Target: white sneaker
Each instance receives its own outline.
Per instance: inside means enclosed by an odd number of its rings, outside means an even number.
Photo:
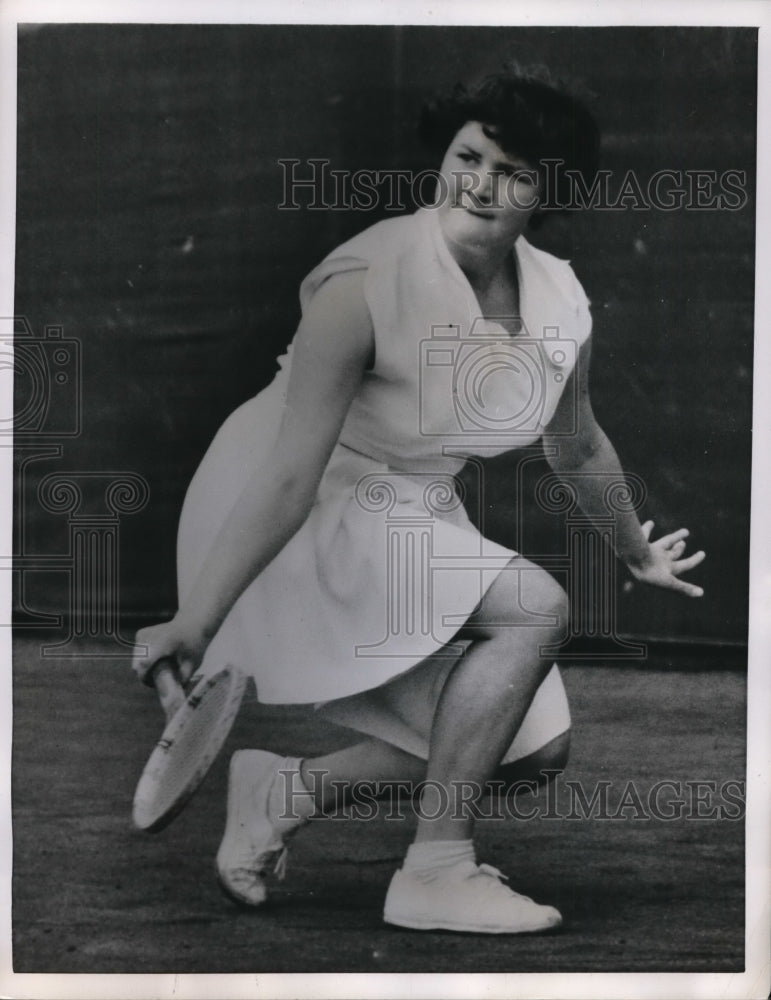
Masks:
[[[500,934],[530,933],[555,929],[561,925],[561,916],[555,908],[537,904],[528,897],[517,894],[500,881],[504,876],[492,866],[467,861],[437,872],[435,880],[423,881],[404,869],[397,870],[391,882],[385,902],[384,919],[387,923],[415,929],[429,929]]]
[[[264,875],[275,860],[275,875],[284,878],[287,848],[285,842],[307,821],[308,809],[282,795],[280,805],[271,807],[271,792],[277,780],[287,780],[279,771],[297,769],[298,761],[260,750],[242,750],[234,753],[230,763],[228,787],[226,827],[216,858],[216,866],[219,882],[224,891],[240,904],[253,907],[261,905],[267,897]],[[290,816],[281,816],[280,811],[285,805]]]

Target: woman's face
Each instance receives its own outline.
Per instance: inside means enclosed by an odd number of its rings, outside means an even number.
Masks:
[[[504,152],[496,142],[485,134],[482,123],[469,120],[459,131],[447,150],[440,169],[441,177],[438,188],[440,218],[445,235],[454,242],[477,246],[511,246],[524,229],[537,207],[539,191],[538,171],[531,164],[514,155]]]

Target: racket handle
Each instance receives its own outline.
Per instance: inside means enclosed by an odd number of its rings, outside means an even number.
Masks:
[[[185,701],[185,692],[178,679],[175,661],[169,658],[160,659],[149,673],[158,695],[168,722]]]

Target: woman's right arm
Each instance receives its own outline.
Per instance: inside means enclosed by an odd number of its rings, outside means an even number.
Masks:
[[[304,522],[314,502],[317,488],[350,407],[375,350],[372,323],[364,295],[364,271],[352,271],[332,276],[316,291],[295,336],[286,403],[276,442],[267,460],[256,468],[215,539],[190,594],[171,622],[140,630],[135,641],[147,647],[145,654],[134,658],[134,668],[141,676],[161,657],[176,657],[183,681],[198,667],[206,648],[240,595],[287,543]]]

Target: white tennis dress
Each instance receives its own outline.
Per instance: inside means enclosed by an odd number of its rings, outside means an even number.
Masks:
[[[554,412],[591,323],[587,299],[569,264],[535,248],[520,236],[514,248],[520,291],[521,333],[513,337],[498,322],[483,318],[471,285],[445,245],[436,211],[425,207],[414,214],[380,222],[334,250],[301,284],[300,299],[304,310],[323,281],[340,272],[364,270],[364,289],[374,328],[375,360],[352,404],[305,524],[235,603],[207,651],[203,671],[229,661],[254,677],[260,701],[276,703],[320,703],[326,718],[385,739],[421,756],[427,755],[427,726],[447,675],[468,644],[452,640],[497,575],[516,553],[483,537],[464,511],[454,476],[473,455],[488,456],[536,442]],[[269,454],[279,427],[291,365],[291,344],[271,385],[233,412],[218,432],[188,488],[178,534],[178,589],[182,604],[219,529],[249,478]],[[523,757],[568,728],[570,715],[557,667],[545,679],[505,760]]]

